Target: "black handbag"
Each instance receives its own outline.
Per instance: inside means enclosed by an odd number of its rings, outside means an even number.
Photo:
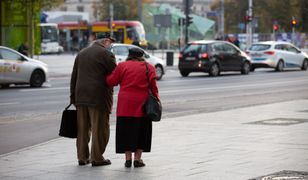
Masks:
[[[62,114],[61,125],[60,124],[59,136],[70,138],[77,138],[77,110],[69,110],[69,107],[73,104],[69,104],[65,109]]]
[[[153,94],[151,90],[151,85],[150,83],[148,70],[147,63],[145,63],[146,67],[146,74],[148,82],[148,84],[149,94],[147,99],[143,107],[144,109],[145,114],[146,118],[150,119],[152,121],[157,122],[161,120],[162,111],[162,107],[161,103]]]

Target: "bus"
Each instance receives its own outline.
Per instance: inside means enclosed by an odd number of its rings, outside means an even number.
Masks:
[[[59,54],[63,52],[63,47],[59,45],[59,34],[58,25],[54,23],[42,23],[40,24],[41,40],[41,53],[44,54],[53,53],[57,53]]]
[[[63,22],[58,24],[58,26],[60,33],[60,43],[64,48],[64,50],[69,51],[78,51],[88,45],[89,35],[90,29],[90,25],[89,25],[84,21],[79,22],[73,21],[75,22]]]
[[[134,21],[114,20],[112,24],[112,29],[113,35],[116,40],[118,43],[131,44],[137,45],[142,47],[146,47],[147,46],[147,42],[145,38],[145,32],[144,27],[142,23],[138,21]],[[92,25],[92,32],[96,33],[97,34],[110,34],[111,30],[109,27],[110,26],[107,20],[102,22],[94,22]]]

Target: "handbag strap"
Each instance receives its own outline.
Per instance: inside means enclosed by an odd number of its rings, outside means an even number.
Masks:
[[[66,110],[70,109],[69,108],[72,104],[71,102],[65,109]]]
[[[144,62],[146,67],[146,74],[148,83],[148,87],[149,93],[151,93],[152,94],[150,81],[149,78],[149,72],[148,67],[146,62]]]

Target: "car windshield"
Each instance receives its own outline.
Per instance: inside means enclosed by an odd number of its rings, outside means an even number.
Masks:
[[[272,46],[271,45],[261,44],[253,44],[250,48],[249,50],[254,51],[263,51],[268,49]]]

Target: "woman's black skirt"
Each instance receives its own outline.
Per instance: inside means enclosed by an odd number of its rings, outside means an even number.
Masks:
[[[149,120],[143,117],[117,117],[116,130],[116,153],[125,153],[125,151],[130,151],[134,152],[138,149],[142,149],[144,153],[145,152],[150,152],[151,150],[152,128],[152,121]]]

